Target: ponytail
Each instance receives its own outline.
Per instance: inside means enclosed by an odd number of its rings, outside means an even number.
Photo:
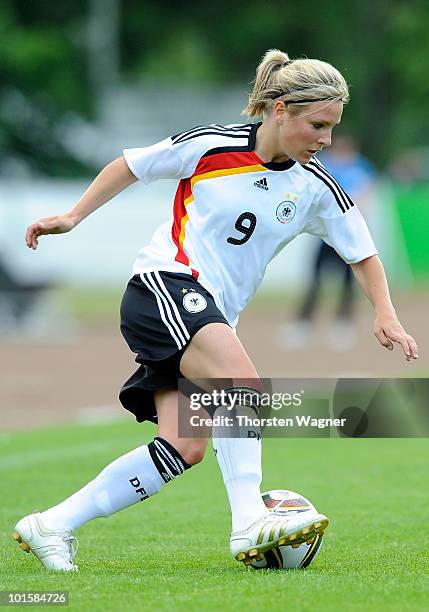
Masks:
[[[253,89],[247,106],[241,113],[252,117],[264,117],[266,113],[273,106],[275,99],[280,99],[287,104],[303,105],[323,100],[341,101],[346,104],[349,99],[348,87],[344,78],[338,70],[328,63],[319,60],[303,58],[303,59],[290,60],[288,54],[273,48],[265,53],[257,69]]]

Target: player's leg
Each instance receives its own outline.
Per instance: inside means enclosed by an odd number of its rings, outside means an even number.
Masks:
[[[138,502],[144,500],[157,493],[165,484],[183,473],[203,457],[207,440],[182,439],[177,445],[178,402],[177,391],[157,391],[154,398],[159,420],[158,436],[150,443],[139,447],[118,458],[103,469],[101,473],[81,489],[62,502],[43,512],[24,517],[16,526],[14,537],[28,553],[30,548],[47,568],[71,571],[76,568],[73,562],[74,552],[71,546],[74,539],[70,533],[89,521],[99,517],[106,517]]]
[[[322,268],[331,248],[323,241],[320,242],[313,265],[310,282],[308,288],[297,316],[298,321],[311,321],[314,317],[315,312],[320,295],[321,285],[321,280]]]
[[[335,253],[335,259],[331,262],[335,264],[335,272],[338,274],[341,285],[340,290],[340,297],[335,318],[328,330],[328,341],[331,348],[338,352],[344,352],[352,350],[357,341],[357,335],[353,318],[354,294],[354,278],[351,267],[346,263]]]
[[[327,245],[321,240],[311,266],[310,278],[305,292],[294,319],[284,324],[276,331],[275,342],[278,347],[282,350],[292,351],[305,349],[314,342],[314,327],[316,311],[320,300],[321,288],[321,274]]]
[[[341,297],[337,314],[337,319],[352,321],[354,301],[354,277],[352,271],[351,266],[343,262],[343,271],[341,293]]]
[[[214,448],[224,479],[231,507],[232,517],[232,531],[239,531],[267,512],[260,494],[260,484],[262,479],[261,464],[261,442],[258,437],[250,439],[231,439],[219,437],[213,440]],[[187,379],[229,379],[237,385],[244,379],[257,390],[261,389],[260,381],[256,369],[247,355],[241,343],[230,327],[219,323],[212,323],[199,330],[184,353],[180,365],[181,372]]]
[[[321,533],[329,521],[322,515],[309,516],[304,519],[302,515],[287,521],[276,517],[268,512],[261,498],[260,487],[262,478],[260,433],[255,426],[247,424],[239,429],[239,437],[227,437],[228,431],[223,428],[213,428],[213,445],[223,477],[231,508],[232,518],[231,551],[237,559],[249,564],[252,558],[280,544],[295,543],[311,540],[317,531]],[[180,365],[181,371],[186,378],[201,381],[201,379],[225,379],[231,381],[230,394],[235,394],[236,399],[245,396],[241,393],[244,385],[246,391],[246,402],[240,407],[250,412],[251,417],[256,417],[258,413],[258,400],[262,387],[255,368],[237,337],[229,327],[220,323],[210,323],[198,331],[184,353]],[[248,397],[252,398],[250,407]]]
[[[155,466],[162,478],[167,482],[183,473],[187,469],[203,460],[209,437],[201,438],[187,438],[179,437],[179,409],[178,392],[175,390],[159,391],[156,395],[156,406],[158,422],[158,434],[154,439],[151,448],[151,456]]]
[[[167,393],[160,390],[177,388],[177,378],[179,349],[185,344],[189,334],[182,320],[175,319],[175,313],[180,318],[177,308],[182,306],[184,284],[193,286],[194,280],[186,275],[169,275],[162,277],[158,272],[143,279],[137,274],[128,283],[121,306],[121,330],[132,351],[138,355],[137,361],[142,365],[125,384],[120,393],[121,403],[135,415],[138,421],[155,420],[158,408],[161,416],[159,435],[149,444],[138,447],[109,464],[97,477],[70,497],[47,511],[26,517],[17,523],[15,536],[24,550],[32,549],[45,566],[59,569],[74,570],[73,555],[70,545],[71,532],[85,523],[95,518],[109,515],[157,493],[165,483],[181,474],[200,458],[201,452],[192,439],[182,441],[180,449],[173,447],[177,436],[168,429],[166,415],[171,414],[171,422],[177,423],[177,392]],[[164,281],[168,285],[174,297],[165,288]],[[172,299],[177,299],[178,306],[172,306]],[[219,316],[216,311],[211,316]],[[188,325],[193,324],[193,320],[189,320]],[[188,453],[188,446],[193,448]]]
[[[166,391],[158,392],[157,397],[158,437],[168,442],[188,465],[195,465],[203,459],[206,449],[209,437],[188,438],[180,437],[178,432],[179,418],[185,418],[183,414],[179,415],[179,410],[181,406],[179,408],[178,391]]]

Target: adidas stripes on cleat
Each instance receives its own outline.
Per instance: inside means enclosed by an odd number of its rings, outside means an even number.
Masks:
[[[329,524],[329,519],[325,516],[316,512],[306,512],[289,518],[281,517],[274,514],[265,515],[246,529],[240,532],[235,532],[231,534],[230,544],[231,552],[235,559],[242,562],[246,565],[250,565],[253,560],[260,560],[265,552],[277,547],[290,545],[295,548],[304,543],[311,543],[317,535],[322,535]]]

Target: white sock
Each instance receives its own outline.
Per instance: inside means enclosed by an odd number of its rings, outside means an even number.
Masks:
[[[261,496],[260,487],[262,479],[261,454],[261,441],[259,437],[247,438],[247,430],[240,433],[246,437],[242,438],[231,438],[221,437],[227,433],[224,427],[218,428],[213,426],[213,447],[222,473],[230,504],[232,517],[232,532],[241,531],[245,529],[262,515],[268,512]],[[248,415],[255,417],[255,413],[251,411]],[[220,411],[215,411],[217,416]],[[250,429],[255,432],[255,427]]]
[[[147,498],[157,493],[166,482],[163,478],[154,463],[147,446],[141,446],[120,457],[107,466],[97,477],[71,496],[59,504],[40,514],[43,522],[48,529],[72,531],[87,522],[95,518],[110,515]]]

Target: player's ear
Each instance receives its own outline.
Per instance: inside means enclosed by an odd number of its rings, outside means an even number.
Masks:
[[[272,114],[275,121],[278,125],[282,125],[284,121],[287,114],[287,108],[286,104],[282,101],[280,100],[276,100],[273,106]]]

